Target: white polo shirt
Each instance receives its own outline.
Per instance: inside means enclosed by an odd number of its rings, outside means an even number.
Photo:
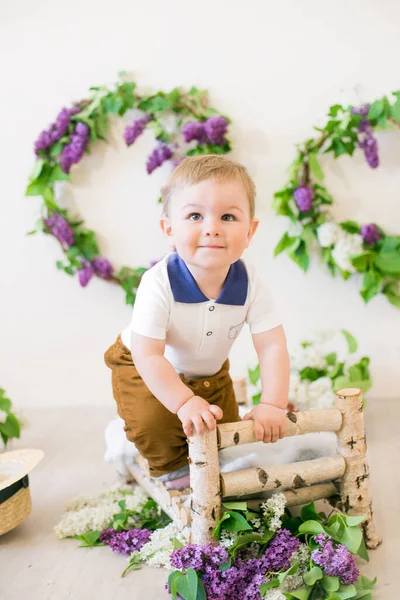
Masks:
[[[228,356],[231,347],[246,322],[250,326],[251,334],[262,333],[283,323],[274,302],[271,291],[256,273],[254,268],[242,259],[231,265],[220,295],[216,300],[207,298],[201,291],[185,263],[177,253],[172,252],[143,274],[138,290],[130,324],[121,334],[122,342],[130,349],[131,330],[148,338],[165,339],[166,343],[164,356],[173,366],[176,371],[190,377],[211,376],[218,372]]]

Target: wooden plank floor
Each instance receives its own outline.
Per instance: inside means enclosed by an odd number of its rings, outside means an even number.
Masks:
[[[164,570],[145,567],[139,571],[132,572],[123,579],[119,576],[126,564],[126,559],[105,547],[89,549],[78,548],[78,542],[71,540],[58,540],[52,530],[64,511],[65,503],[76,495],[101,491],[116,481],[115,469],[102,461],[105,448],[104,433],[106,425],[114,415],[112,409],[94,407],[35,410],[26,413],[30,423],[12,449],[35,447],[44,449],[45,459],[31,474],[31,489],[33,500],[33,512],[24,523],[14,530],[0,537],[0,600],[87,600],[93,598],[97,600],[165,600],[172,597],[163,589],[169,573]],[[362,573],[371,577],[378,574],[378,583],[373,600],[394,600],[397,596],[397,574],[400,552],[400,474],[398,467],[400,456],[400,439],[398,428],[400,417],[400,400],[370,401],[366,413],[367,429],[375,514],[384,542],[376,551],[370,551],[370,563],[361,563]]]

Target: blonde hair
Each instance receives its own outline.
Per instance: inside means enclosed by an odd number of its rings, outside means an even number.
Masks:
[[[161,187],[161,194],[163,210],[163,215],[167,215],[169,203],[172,195],[176,190],[188,185],[193,185],[205,180],[215,180],[216,182],[237,181],[242,184],[248,198],[250,213],[250,218],[253,219],[255,211],[255,185],[244,166],[221,155],[207,154],[209,155],[198,155],[183,159],[177,167],[172,172],[165,186]]]

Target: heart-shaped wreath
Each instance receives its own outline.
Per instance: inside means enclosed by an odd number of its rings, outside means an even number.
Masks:
[[[347,280],[355,271],[364,275],[360,293],[366,303],[381,292],[395,306],[400,308],[400,236],[387,234],[375,223],[360,224],[354,221],[336,222],[325,208],[333,203],[333,198],[321,183],[325,177],[317,156],[321,153],[333,153],[335,158],[345,154],[352,155],[357,147],[361,148],[370,167],[375,168],[379,165],[377,141],[373,132],[378,130],[397,129],[400,125],[400,91],[393,92],[391,102],[386,96],[372,103],[358,107],[335,105],[330,107],[329,118],[324,128],[315,128],[320,136],[307,140],[298,146],[298,155],[290,167],[289,180],[285,187],[276,193],[273,206],[277,214],[289,217],[290,226],[278,243],[274,251],[275,256],[284,251],[306,272],[309,265],[311,247],[317,243],[322,250],[322,259],[334,276],[337,271]]]
[[[136,83],[126,79],[126,73],[121,72],[119,82],[111,88],[104,86],[91,88],[91,97],[75,103],[71,108],[63,108],[54,123],[41,132],[34,146],[37,159],[26,192],[28,196],[43,196],[41,216],[31,234],[41,231],[58,239],[67,261],[57,261],[57,267],[72,276],[77,271],[81,286],[86,286],[94,275],[117,284],[125,290],[127,304],[134,304],[138,284],[147,267],[132,268],[124,266],[117,271],[106,257],[101,256],[94,231],[85,228],[82,220],[69,215],[67,209],[59,206],[55,191],[56,182],[70,180],[70,168],[80,161],[85,153],[89,153],[90,146],[98,140],[106,141],[111,116],[124,116],[128,110],[135,109],[139,116],[126,126],[124,133],[125,142],[129,147],[147,129],[152,129],[158,144],[147,159],[146,168],[149,175],[166,161],[171,161],[172,168],[185,156],[201,154],[223,154],[231,151],[231,145],[226,133],[230,120],[208,105],[207,92],[193,87],[187,93],[177,87],[168,93],[160,91],[152,95],[140,96],[136,91]]]

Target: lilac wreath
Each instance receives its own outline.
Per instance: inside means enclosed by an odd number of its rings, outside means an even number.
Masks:
[[[134,304],[137,288],[143,274],[149,267],[134,268],[125,266],[116,269],[106,257],[101,255],[95,232],[85,227],[83,221],[58,205],[55,192],[55,184],[59,181],[71,181],[71,170],[99,139],[107,143],[110,116],[117,115],[123,117],[128,110],[135,109],[141,111],[141,115],[125,127],[124,138],[127,146],[131,146],[146,130],[152,130],[158,144],[147,158],[146,167],[148,175],[168,160],[173,168],[186,156],[201,154],[224,154],[230,152],[231,146],[228,136],[229,119],[209,106],[207,92],[193,87],[186,92],[177,87],[168,93],[160,91],[150,96],[140,96],[136,91],[136,83],[125,79],[126,73],[120,73],[120,81],[111,89],[105,86],[91,87],[91,97],[74,103],[72,107],[62,109],[53,123],[39,135],[34,145],[36,161],[26,192],[27,196],[42,196],[41,216],[31,234],[41,231],[54,236],[58,240],[66,260],[57,260],[57,267],[72,276],[77,272],[80,285],[85,288],[94,276],[119,285],[125,290],[127,304]],[[166,130],[164,119],[173,115],[175,126],[172,132]]]

